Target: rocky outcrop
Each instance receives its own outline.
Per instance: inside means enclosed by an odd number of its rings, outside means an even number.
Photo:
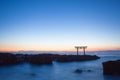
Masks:
[[[52,64],[52,56],[49,54],[40,54],[36,55],[32,55],[28,58],[28,62],[32,64]]]
[[[103,64],[103,74],[110,75],[120,75],[120,60],[116,60],[118,61],[109,61],[101,63]]]
[[[89,55],[59,55],[61,56],[57,56],[56,61],[61,62],[67,62],[76,61],[80,61],[93,60],[99,59],[101,57]]]
[[[65,55],[51,54],[18,54],[4,53],[0,53],[0,65],[7,65],[16,64],[20,63],[27,62],[31,64],[52,64],[52,61],[63,62],[80,61],[91,60],[99,59],[100,58],[96,56],[86,55]]]
[[[26,54],[19,54],[5,53],[0,53],[0,65],[11,65],[20,63],[27,62],[31,64],[52,64],[52,62],[53,60],[51,55],[49,54],[42,54],[32,55],[28,54],[30,55]]]
[[[73,72],[78,73],[82,73],[84,71],[80,69],[77,69]]]
[[[17,64],[18,62],[17,58],[14,54],[8,53],[0,53],[0,65],[4,65]]]

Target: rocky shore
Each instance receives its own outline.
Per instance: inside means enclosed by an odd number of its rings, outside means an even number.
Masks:
[[[59,55],[56,59],[56,61],[61,62],[68,62],[77,61],[81,61],[94,60],[99,59],[99,57],[95,55]]]
[[[115,60],[117,61],[109,61],[101,63],[103,64],[103,74],[110,75],[120,75],[120,60]]]
[[[19,54],[5,53],[0,53],[0,65],[10,65],[22,63],[27,62],[31,64],[52,64],[53,61],[62,62],[66,62],[79,61],[94,60],[101,58],[95,55],[94,56],[90,55],[65,55],[51,54]]]
[[[16,55],[9,53],[0,53],[0,65],[7,65],[20,63],[19,62],[17,58]]]

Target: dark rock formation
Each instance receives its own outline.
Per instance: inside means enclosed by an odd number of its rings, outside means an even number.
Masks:
[[[87,72],[92,72],[92,70],[87,70]]]
[[[26,61],[26,56],[22,54],[15,54],[16,58],[17,58],[17,62],[22,63]]]
[[[93,60],[98,59],[100,58],[96,56],[86,55],[65,55],[51,54],[18,54],[4,53],[0,53],[0,65],[5,65],[16,64],[26,62],[33,64],[52,64],[52,61],[65,62],[78,61]]]
[[[91,73],[89,72],[93,72],[93,71],[89,69],[87,70],[82,69],[84,70],[81,69],[77,69],[73,71],[75,72],[73,73],[78,73],[87,72]]]
[[[61,62],[66,62],[77,61],[81,61],[92,60],[99,59],[99,57],[98,56],[86,55],[59,55],[58,57],[57,55],[56,61]]]
[[[6,65],[17,64],[18,62],[17,58],[14,54],[8,53],[0,53],[0,65]]]
[[[103,64],[103,74],[112,75],[120,75],[120,60],[116,60],[118,61],[109,61],[101,63]]]
[[[82,73],[83,71],[79,69],[77,69],[73,72],[78,73]]]
[[[52,64],[53,59],[51,55],[49,54],[40,54],[34,55],[22,54],[18,54],[4,53],[0,53],[0,65],[9,65],[21,63],[26,62],[33,64]]]
[[[40,54],[36,55],[32,55],[28,58],[28,62],[32,64],[52,64],[52,56],[49,54]]]

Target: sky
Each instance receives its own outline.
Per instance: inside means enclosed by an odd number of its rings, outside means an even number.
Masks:
[[[91,51],[92,50],[120,50],[120,0],[0,0],[0,51],[16,51],[23,50],[28,51],[26,50],[41,51],[73,51],[75,50],[74,46],[88,46],[87,50]]]

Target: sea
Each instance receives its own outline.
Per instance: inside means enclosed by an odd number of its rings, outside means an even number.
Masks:
[[[0,80],[120,80],[120,76],[113,76],[107,75],[103,75],[103,71],[102,62],[113,60],[117,60],[120,59],[120,51],[101,51],[97,52],[88,52],[85,54],[92,55],[96,55],[100,57],[100,59],[88,61],[76,62],[56,62],[54,61],[52,65],[32,65],[28,63],[19,64],[15,65],[7,66],[0,66]],[[74,52],[62,52],[62,54],[67,54],[65,55],[73,54],[77,54]],[[23,51],[15,53],[15,54],[20,53],[27,54],[25,53],[35,54],[35,52],[21,52]],[[82,72],[80,73],[75,73],[75,70],[78,69],[82,70]],[[60,54],[60,52],[55,52],[55,54]],[[82,55],[82,53],[78,54],[81,55]]]

